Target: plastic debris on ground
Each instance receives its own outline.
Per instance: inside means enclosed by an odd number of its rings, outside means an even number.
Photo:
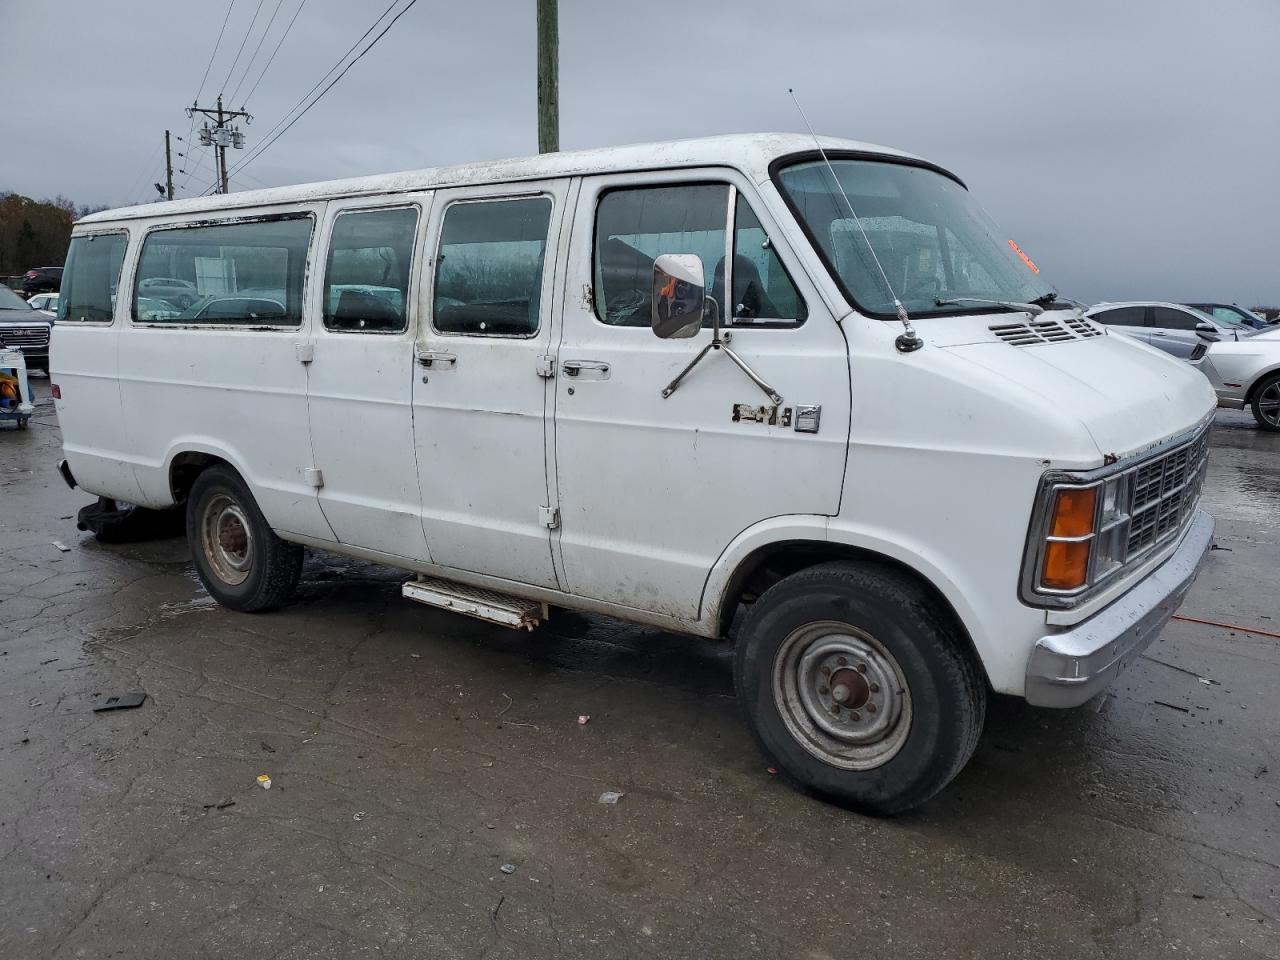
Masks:
[[[269,775],[263,774],[257,777],[258,784],[265,790],[269,790],[272,785],[272,781]]]
[[[606,791],[600,795],[598,802],[602,804],[611,805],[616,805],[624,795],[622,792]]]
[[[60,541],[55,540],[50,543],[61,552],[70,552],[71,548]]]
[[[140,707],[145,701],[148,694],[139,692],[129,694],[111,695],[103,698],[94,705],[93,712],[103,712],[122,709],[130,709]]]
[[[590,716],[585,714],[579,715],[577,721],[579,725],[585,725],[590,721]]]
[[[359,822],[364,820],[366,815],[365,811],[359,811],[353,814],[353,821]]]
[[[500,866],[500,871],[504,874],[510,875],[516,873],[516,865],[509,863],[505,863]]]

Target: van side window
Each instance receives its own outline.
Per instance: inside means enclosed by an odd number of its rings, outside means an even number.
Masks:
[[[58,305],[58,322],[111,322],[128,239],[126,233],[109,233],[75,237],[71,239]]]
[[[547,197],[455,202],[446,210],[439,244],[433,298],[433,325],[437,332],[481,336],[530,336],[538,330],[545,253],[552,203]]]
[[[145,237],[136,278],[133,318],[140,323],[162,323],[296,327],[301,325],[304,277],[313,221],[308,214],[252,221],[214,224],[155,230]]]
[[[734,229],[734,258],[732,274],[732,323],[739,324],[800,325],[807,317],[807,308],[761,224],[744,197],[739,194],[735,206]],[[716,287],[723,287],[723,257],[715,279]]]
[[[706,183],[617,189],[604,194],[597,205],[594,244],[594,285],[597,317],[609,325],[649,327],[653,262],[662,254],[696,254],[702,259],[706,292],[723,306],[723,267],[728,199],[728,185]],[[717,284],[716,268],[721,264]]]
[[[323,324],[329,330],[376,332],[400,332],[406,329],[409,276],[418,216],[416,207],[342,213],[335,220],[329,244],[323,300]]]

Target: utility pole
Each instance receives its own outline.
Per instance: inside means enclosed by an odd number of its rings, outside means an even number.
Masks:
[[[247,124],[252,121],[251,115],[244,111],[224,110],[221,94],[219,95],[215,107],[202,107],[195,103],[186,111],[189,117],[199,112],[215,122],[213,128],[206,122],[199,131],[201,144],[215,147],[215,162],[218,178],[219,192],[225,194],[229,192],[228,169],[226,158],[226,150],[228,146],[238,149],[243,149],[245,144],[244,134],[230,122],[242,117]]]
[[[537,98],[538,120],[538,147],[540,153],[559,152],[558,41],[558,0],[537,0]]]
[[[172,201],[174,197],[173,178],[173,170],[171,156],[171,148],[170,131],[166,129],[165,136],[166,187],[166,198]]]

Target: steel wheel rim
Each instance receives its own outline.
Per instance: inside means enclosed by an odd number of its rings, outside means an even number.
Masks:
[[[819,621],[797,628],[784,640],[775,657],[772,682],[775,706],[792,736],[814,757],[837,768],[868,771],[889,762],[902,748],[910,731],[912,716],[911,695],[898,660],[872,636],[850,624],[834,621]]]
[[[254,541],[242,507],[227,495],[219,494],[210,499],[204,508],[201,520],[201,546],[209,567],[219,580],[233,586],[243,583],[251,571],[254,558]]]
[[[1257,402],[1258,413],[1266,422],[1274,426],[1280,426],[1280,381],[1276,381],[1267,386],[1258,397]]]

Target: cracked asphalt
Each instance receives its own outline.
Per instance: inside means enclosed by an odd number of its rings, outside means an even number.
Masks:
[[[873,821],[802,796],[771,776],[736,713],[727,647],[572,613],[524,636],[403,601],[397,571],[313,553],[294,606],[271,615],[238,615],[212,604],[195,579],[183,540],[108,547],[75,530],[73,515],[89,498],[65,488],[55,470],[60,442],[52,405],[42,404],[28,433],[0,427],[0,958],[246,958],[839,957],[1280,957],[1280,639],[1181,620],[1103,698],[1072,712],[1041,711],[997,697],[974,760],[948,790],[916,813]],[[1218,518],[1218,543],[1182,614],[1280,633],[1280,436],[1261,433],[1244,414],[1219,413],[1205,502]],[[92,714],[99,697],[138,690],[149,697],[139,710]],[[614,807],[598,802],[606,789],[624,793]]]

